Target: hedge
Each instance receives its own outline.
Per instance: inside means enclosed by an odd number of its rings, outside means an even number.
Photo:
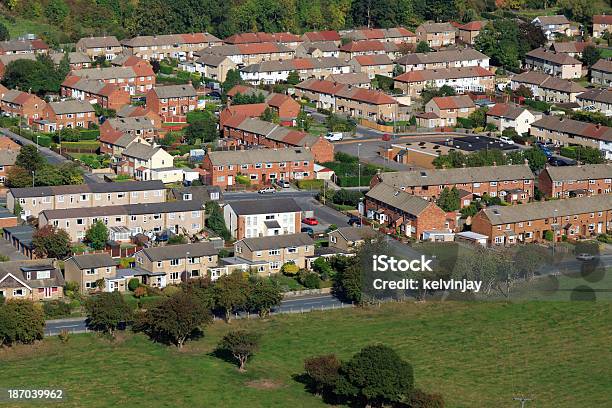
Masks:
[[[88,130],[84,130],[80,131],[80,141],[88,141],[97,140],[100,135],[100,133],[99,129],[90,129]]]
[[[174,70],[173,67],[165,65],[166,64],[160,64],[160,68],[159,72],[163,74],[169,75],[173,74]]]
[[[42,135],[37,138],[37,140],[39,145],[45,147],[50,147],[52,142],[52,138],[50,136]]]
[[[236,177],[236,181],[239,185],[240,184],[248,186],[251,184],[249,177],[242,175],[237,175]]]
[[[317,190],[323,187],[324,181],[322,180],[300,180],[296,181],[298,188],[308,190]]]

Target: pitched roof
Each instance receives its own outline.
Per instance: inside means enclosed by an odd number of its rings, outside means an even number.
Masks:
[[[212,164],[216,166],[225,165],[237,165],[263,163],[290,162],[293,161],[313,161],[313,157],[309,150],[301,148],[288,148],[274,149],[263,148],[257,149],[234,151],[213,151],[209,152],[208,157]]]
[[[472,21],[462,25],[458,26],[459,30],[468,31],[479,31],[486,25],[486,21]]]
[[[105,80],[123,78],[123,79],[147,76],[153,76],[155,75],[151,68],[144,67],[137,69],[133,66],[113,66],[115,67],[95,68],[91,68],[75,70],[71,71],[71,75],[97,80]]]
[[[549,115],[531,124],[534,127],[579,136],[586,138],[605,141],[609,142],[612,141],[612,128],[596,124],[578,121],[571,119]]]
[[[300,89],[301,89],[313,92],[333,95],[337,93],[339,90],[344,88],[344,85],[335,83],[330,81],[312,78],[301,82],[294,87]]]
[[[99,254],[91,254],[75,255],[66,261],[73,260],[79,269],[90,269],[94,268],[114,266],[118,265],[118,261],[112,258],[109,254],[105,253]]]
[[[357,72],[359,73],[354,73],[334,74],[330,75],[327,79],[332,82],[340,84],[352,85],[369,84],[371,81],[367,73],[363,72]]]
[[[156,214],[178,212],[198,211],[203,210],[202,203],[191,201],[172,201],[168,202],[109,206],[82,208],[74,208],[50,210],[43,210],[40,214],[45,216],[47,220],[76,218],[87,217],[95,217],[119,215],[133,215]]]
[[[535,19],[539,20],[541,25],[556,25],[569,24],[570,22],[565,15],[554,15],[550,16],[539,16]]]
[[[91,63],[91,59],[85,53],[81,52],[69,52],[68,55],[69,64],[78,64]],[[50,54],[49,54],[54,63],[55,64],[59,65],[62,61],[65,55],[64,53],[60,52],[55,52]]]
[[[197,94],[195,88],[190,84],[182,84],[178,85],[155,86],[153,89],[156,95],[160,98],[168,98],[191,97],[195,97]]]
[[[551,45],[551,49],[559,53],[582,53],[585,47],[590,45],[594,47],[594,44],[590,42],[579,41],[570,41],[566,42],[555,42]]]
[[[396,27],[392,28],[372,28],[351,30],[346,34],[346,38],[349,38],[355,41],[377,39],[401,39],[407,37],[413,37],[416,35],[409,30],[403,27]]]
[[[404,65],[435,64],[461,61],[484,60],[489,60],[488,56],[472,48],[464,48],[466,49],[454,50],[444,50],[432,52],[420,53],[413,53],[407,54],[396,60],[396,63]]]
[[[329,30],[325,31],[317,31],[307,32],[303,34],[303,38],[309,41],[340,41],[341,38],[338,32],[334,30]]]
[[[227,44],[244,44],[251,43],[274,42],[285,43],[302,42],[300,36],[288,32],[274,33],[257,32],[255,33],[238,33],[224,39],[223,42]]]
[[[373,237],[380,233],[377,231],[369,228],[355,227],[341,227],[329,233],[330,234],[337,233],[341,235],[345,239],[350,242],[354,242],[364,240],[364,239]]]
[[[46,50],[50,48],[43,40],[39,39],[28,40],[26,39],[16,39],[14,40],[8,40],[0,42],[0,49],[9,52],[23,52],[39,50]]]
[[[511,80],[515,82],[536,85],[544,89],[549,89],[569,93],[580,93],[587,90],[583,87],[575,82],[548,75],[541,72],[533,71],[529,71],[513,76]]]
[[[27,100],[36,96],[33,94],[17,90],[12,90],[12,89],[5,92],[1,99],[3,101],[14,104],[19,105],[23,105]]]
[[[232,64],[234,63],[230,60],[229,60],[227,56],[221,55],[209,54],[204,54],[196,60],[197,63],[208,66],[217,67],[227,60]]]
[[[105,36],[95,37],[84,37],[79,40],[76,45],[76,49],[83,48],[96,48],[117,47],[121,46],[119,42],[115,36]]]
[[[363,55],[354,57],[353,59],[362,66],[386,65],[392,65],[393,61],[385,54],[379,54],[377,55]]]
[[[538,59],[559,65],[582,65],[581,61],[574,58],[565,53],[552,51],[544,47],[540,48],[537,48],[527,53],[525,56],[526,60],[528,58]]]
[[[602,211],[607,211],[612,209],[612,201],[608,194],[586,197],[570,198],[558,200],[542,201],[512,206],[494,206],[486,208],[481,211],[493,225],[506,224],[555,217],[561,217],[578,214]]]
[[[160,151],[166,151],[160,147],[154,147],[140,143],[135,143],[128,146],[121,154],[130,157],[134,157],[143,160],[147,160],[151,159],[154,155]]]
[[[161,247],[144,248],[141,253],[152,261],[159,261],[189,257],[201,257],[218,255],[219,250],[210,242],[199,242],[197,243],[173,245],[168,245]]]
[[[29,54],[12,54],[0,55],[0,63],[2,63],[2,65],[6,66],[12,62],[18,60],[32,60],[32,61],[36,60],[36,55],[32,53],[27,53]]]
[[[51,110],[56,114],[80,113],[87,112],[96,112],[91,103],[86,101],[76,100],[65,100],[67,101],[49,102],[48,105]]]
[[[262,94],[265,98],[269,93],[268,91],[260,89],[251,86],[239,84],[233,87],[227,92],[227,96],[233,97],[239,94],[248,96]]]
[[[436,97],[432,98],[433,103],[437,105],[439,109],[455,109],[475,107],[474,103],[470,97],[466,95],[455,95],[457,96]]]
[[[143,116],[139,117],[128,117],[122,118],[120,117],[107,119],[107,121],[112,128],[116,130],[124,132],[134,130],[143,130],[155,128],[155,127],[151,119]]]
[[[226,56],[237,55],[255,55],[260,54],[283,53],[295,53],[292,49],[280,43],[266,42],[261,43],[255,43],[232,45],[231,44],[208,47],[195,53],[195,55],[199,57],[205,54],[213,54]]]
[[[48,196],[67,194],[94,193],[125,192],[153,190],[164,190],[164,184],[159,180],[151,180],[147,181],[136,181],[116,183],[98,183],[74,185],[48,186],[39,187],[9,188],[10,193],[16,198],[22,198]]]
[[[491,108],[486,112],[486,115],[511,119],[515,119],[527,109],[515,104],[497,103]]]
[[[605,15],[594,15],[593,18],[593,24],[608,24],[612,25],[612,15],[607,15],[603,14]]]
[[[425,210],[430,205],[434,206],[436,205],[422,198],[397,189],[390,185],[383,183],[379,183],[366,193],[366,197],[382,202],[390,206],[401,210],[409,214],[417,216]]]
[[[602,72],[611,73],[612,71],[612,60],[608,60],[600,59],[591,67],[591,70],[602,71]]]
[[[585,164],[587,165],[571,166],[549,166],[543,171],[546,171],[550,177],[552,181],[557,181],[574,180],[572,181],[583,180],[612,179],[612,164]]]
[[[220,39],[208,33],[192,33],[188,34],[173,34],[149,36],[138,36],[131,39],[122,40],[121,44],[125,46],[132,47],[157,46],[169,45],[172,46],[176,44],[194,44],[212,42],[221,42]]]
[[[340,51],[353,53],[354,52],[381,51],[387,51],[394,52],[398,50],[398,46],[393,43],[384,43],[380,41],[376,40],[365,40],[361,41],[353,41],[343,45],[339,49]]]
[[[451,32],[455,31],[455,28],[449,23],[424,23],[417,28],[418,32],[420,28],[421,29],[428,33],[445,32]]]
[[[396,81],[408,83],[430,81],[440,79],[454,79],[476,77],[494,77],[494,74],[490,71],[484,68],[478,66],[476,67],[444,68],[442,69],[430,69],[406,72],[394,78]]]
[[[16,158],[20,151],[16,150],[0,149],[0,166],[11,166],[15,164]]]
[[[11,276],[19,281],[19,282],[14,282],[19,285],[19,283],[24,284],[31,288],[48,287],[54,286],[59,287],[64,285],[64,279],[62,274],[54,265],[55,259],[37,259],[35,260],[31,260],[9,261],[0,263],[0,281],[4,281],[11,278]],[[50,278],[46,279],[27,279],[26,274],[29,271],[43,271],[46,270],[51,270]]]
[[[612,90],[608,89],[601,89],[593,88],[595,89],[590,89],[576,96],[577,99],[602,103],[608,104],[612,104]]]
[[[229,205],[237,215],[252,215],[276,213],[301,212],[301,208],[293,198],[277,198],[273,199],[260,200],[258,199],[252,200],[246,200],[234,201],[225,205]]]
[[[533,180],[534,176],[528,165],[504,165],[500,166],[476,167],[441,169],[429,169],[384,173],[379,176],[383,183],[399,188],[417,186],[436,185],[459,184],[479,182],[523,180]]]
[[[335,57],[314,57],[310,58],[299,58],[279,61],[281,60],[264,61],[241,68],[241,72],[270,72],[291,71],[295,71],[320,68],[349,67],[350,65],[348,61]]]
[[[278,249],[291,247],[314,246],[314,240],[306,233],[296,233],[294,234],[290,234],[271,236],[249,238],[245,238],[239,241],[243,243],[252,251],[256,251],[272,249]]]
[[[367,89],[340,84],[325,80],[309,79],[296,85],[296,88],[314,92],[335,95],[338,97],[379,105],[386,104],[395,104],[398,102],[393,98],[380,91]]]
[[[335,42],[331,41],[318,41],[314,42],[303,42],[302,47],[310,53],[315,50],[319,50],[323,52],[334,52],[339,50],[338,46]]]

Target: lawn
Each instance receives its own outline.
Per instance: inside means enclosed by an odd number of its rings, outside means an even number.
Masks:
[[[414,366],[417,386],[429,391],[440,392],[446,397],[448,407],[515,407],[514,396],[526,395],[534,399],[530,407],[572,408],[606,406],[612,391],[609,374],[612,357],[610,346],[611,304],[584,302],[475,303],[389,303],[380,308],[344,310],[278,316],[266,321],[236,321],[229,325],[219,322],[208,328],[202,339],[188,343],[183,351],[153,343],[139,335],[124,335],[115,345],[93,334],[75,335],[65,345],[53,337],[33,347],[17,347],[12,350],[0,350],[0,381],[4,387],[63,387],[70,401],[55,405],[59,407],[98,407],[121,406],[166,407],[325,407],[320,399],[305,392],[303,386],[292,378],[303,372],[303,357],[325,353],[335,353],[345,360],[367,344],[383,342],[392,346]],[[240,374],[232,364],[210,355],[225,332],[243,327],[262,333],[261,350],[249,364],[247,374]]]

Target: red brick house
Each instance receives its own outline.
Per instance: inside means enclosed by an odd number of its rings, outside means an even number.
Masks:
[[[388,228],[405,236],[422,239],[424,231],[441,230],[448,230],[451,226],[451,221],[446,219],[446,213],[433,202],[421,198],[386,184],[378,184],[367,193],[365,199],[365,211],[368,219],[374,219]]]
[[[72,98],[87,101],[93,104],[96,103],[107,109],[117,110],[130,103],[130,94],[123,88],[116,84],[108,84],[101,80],[93,80],[81,78],[77,76],[68,76],[61,85],[60,91],[61,97]]]
[[[301,105],[296,101],[287,95],[275,93],[271,93],[266,99],[266,104],[278,115],[280,124],[284,126],[294,126],[298,115],[301,109]]]
[[[152,121],[146,117],[111,118],[105,121],[100,127],[100,154],[109,154],[116,157],[120,157],[124,150],[132,143],[138,143],[153,144],[154,140],[158,135],[158,130]]]
[[[46,102],[37,96],[33,94],[15,90],[0,90],[0,109],[5,115],[16,117],[21,117],[31,125],[33,121],[42,117]]]
[[[589,164],[584,165],[561,167],[552,167],[547,165],[545,169],[541,171],[538,177],[538,188],[546,197],[563,198],[589,196],[605,194],[610,194],[612,191],[612,164]]]
[[[17,54],[30,54],[49,53],[49,47],[43,40],[39,39],[27,40],[29,39],[18,39],[14,40],[0,41],[0,55]]]
[[[147,64],[137,64],[132,66],[127,66],[83,69],[72,71],[69,75],[77,76],[81,78],[93,80],[100,80],[110,84],[117,84],[131,95],[144,94],[154,87],[156,78],[151,66]]]
[[[189,83],[184,85],[175,85],[155,87],[148,92],[146,96],[146,107],[161,116],[164,122],[186,122],[186,114],[191,111],[197,109],[198,99],[195,88]]]
[[[151,120],[156,128],[160,129],[162,126],[162,118],[156,113],[151,110],[141,106],[126,105],[117,111],[117,117],[125,118],[130,117],[145,117]]]
[[[247,178],[252,185],[265,185],[281,179],[290,181],[297,180],[314,179],[315,175],[314,168],[314,157],[308,150],[301,148],[283,148],[279,149],[260,149],[229,151],[214,151],[205,156],[202,167],[207,171],[207,184],[227,188],[237,184],[236,178],[240,175]]]
[[[44,132],[53,132],[58,131],[64,128],[75,128],[77,127],[88,128],[92,123],[97,125],[98,121],[93,107],[89,102],[76,100],[67,100],[59,102],[51,102],[46,105],[43,111],[42,119],[35,121],[38,126],[38,130]]]

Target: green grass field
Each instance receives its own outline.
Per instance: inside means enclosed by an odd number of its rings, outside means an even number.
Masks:
[[[59,407],[96,407],[119,406],[168,407],[324,407],[321,400],[305,392],[303,386],[292,378],[303,372],[303,357],[326,353],[335,353],[345,360],[365,345],[380,342],[393,346],[402,356],[414,365],[417,387],[444,394],[448,407],[515,407],[512,396],[527,395],[535,399],[528,408],[553,407],[568,408],[605,406],[612,392],[612,385],[609,380],[611,315],[610,303],[571,302],[487,303],[449,303],[388,304],[381,308],[345,310],[276,317],[266,321],[245,321],[215,324],[207,330],[204,338],[191,342],[182,350],[153,343],[139,335],[126,334],[114,344],[95,335],[75,335],[64,345],[54,337],[34,346],[20,346],[10,350],[0,350],[0,382],[3,387],[61,387],[66,389],[69,401],[55,405]],[[240,374],[232,364],[210,355],[226,330],[246,327],[263,333],[261,350],[250,363],[246,374]]]

